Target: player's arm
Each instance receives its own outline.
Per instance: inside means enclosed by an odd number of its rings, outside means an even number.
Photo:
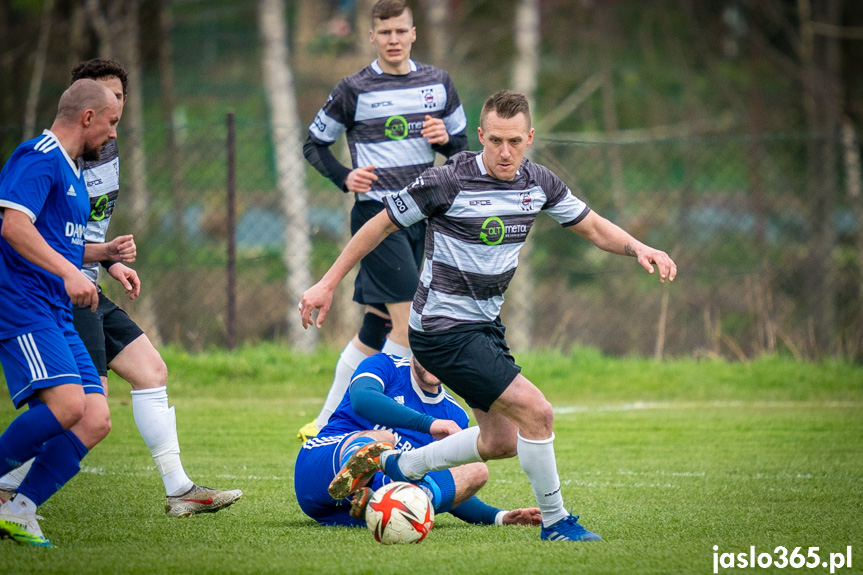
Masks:
[[[673,281],[677,274],[677,267],[673,260],[664,252],[648,246],[637,240],[620,227],[590,210],[581,221],[570,227],[572,231],[607,252],[636,257],[640,265],[650,273],[654,273],[654,263],[658,269],[661,283],[666,280]]]
[[[349,393],[352,408],[356,414],[374,423],[391,428],[403,428],[428,433],[435,418],[430,415],[419,412],[407,406],[400,404],[384,393],[383,387],[379,380],[369,374],[358,374],[350,384]]]
[[[0,235],[23,257],[32,263],[63,279],[66,290],[74,306],[90,307],[92,311],[96,310],[98,303],[98,295],[95,285],[74,265],[56,251],[46,242],[33,223],[28,214],[12,208],[6,207],[4,211],[3,223],[0,229]]]
[[[89,243],[85,244],[83,263],[98,262],[103,262],[103,266],[107,269],[111,267],[109,263],[116,262],[125,262],[130,263],[136,260],[137,250],[133,235],[130,234],[117,237],[110,242],[103,242]]]
[[[387,211],[383,210],[363,225],[351,239],[333,264],[319,282],[304,292],[298,307],[301,314],[303,327],[306,328],[313,323],[311,316],[314,310],[320,310],[315,322],[316,327],[320,328],[331,305],[335,288],[338,284],[355,265],[383,241],[383,239],[399,228],[390,218]]]
[[[510,510],[502,510],[487,504],[474,495],[451,510],[451,514],[468,523],[487,525],[539,525],[541,521],[541,515],[538,508],[530,508]]]
[[[340,163],[335,157],[330,149],[329,145],[321,143],[310,135],[309,135],[303,146],[303,154],[306,160],[320,173],[332,181],[341,190],[347,192],[348,190],[345,186],[345,181],[352,170]]]

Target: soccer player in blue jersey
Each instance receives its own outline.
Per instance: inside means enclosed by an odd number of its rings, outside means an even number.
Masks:
[[[188,517],[198,513],[212,513],[233,504],[243,495],[241,490],[219,490],[195,484],[187,475],[182,464],[174,408],[168,406],[167,383],[167,368],[159,353],[143,331],[126,312],[109,299],[98,286],[99,265],[122,284],[132,300],[140,293],[140,282],[136,271],[124,264],[136,259],[136,246],[132,235],[120,236],[109,242],[105,239],[119,194],[119,153],[116,140],[112,139],[102,148],[99,159],[83,161],[83,175],[89,196],[90,210],[84,237],[86,243],[83,273],[97,287],[99,303],[95,314],[87,307],[73,306],[73,323],[94,363],[103,386],[107,391],[107,375],[109,367],[132,386],[131,403],[136,425],[161,475],[166,494],[165,511],[169,517]],[[72,82],[85,78],[98,81],[114,93],[122,111],[127,97],[127,74],[122,65],[112,60],[97,58],[79,64],[72,72]],[[0,499],[8,499],[26,476],[29,466],[25,464],[0,479]]]
[[[382,470],[391,478],[416,480],[431,471],[474,462],[517,456],[532,486],[542,517],[541,539],[559,541],[593,541],[601,538],[581,525],[564,508],[555,458],[552,407],[538,388],[520,372],[504,338],[504,328],[499,317],[505,291],[516,270],[519,252],[538,214],[543,210],[560,224],[607,252],[634,257],[651,274],[658,271],[660,282],[673,281],[678,270],[672,259],[664,252],[641,243],[619,227],[595,213],[550,170],[523,157],[534,136],[527,98],[515,92],[503,91],[493,95],[483,105],[478,132],[483,151],[460,153],[441,167],[428,169],[406,189],[384,199],[386,211],[373,218],[356,234],[324,277],[304,294],[299,306],[304,327],[312,324],[312,310],[320,310],[314,325],[320,327],[330,306],[335,285],[367,253],[392,231],[428,219],[430,248],[412,306],[410,320],[410,345],[418,360],[472,406],[478,425],[413,451],[384,450],[379,457]]]
[[[5,311],[0,316],[0,360],[14,406],[30,405],[0,436],[0,474],[4,474],[36,455],[35,463],[14,498],[0,506],[0,538],[11,538],[24,545],[51,546],[40,530],[34,510],[78,472],[81,459],[110,432],[110,415],[104,391],[92,362],[72,324],[71,305],[80,305],[95,310],[98,300],[96,288],[80,271],[84,255],[84,232],[91,207],[77,158],[97,158],[102,146],[115,137],[121,106],[111,91],[92,79],[76,82],[61,96],[55,121],[43,134],[18,146],[0,173],[0,297]]]
[[[401,190],[434,162],[436,152],[448,157],[467,148],[466,117],[451,79],[444,70],[412,60],[410,56],[416,33],[410,9],[403,0],[380,0],[373,8],[369,38],[377,53],[377,59],[358,73],[344,79],[337,85],[309,128],[309,135],[303,149],[306,159],[341,190],[355,195],[351,214],[351,233],[356,233],[364,223],[383,210],[382,197]],[[353,300],[366,307],[362,327],[340,354],[331,388],[316,420],[304,426],[297,437],[305,440],[323,426],[340,401],[357,366],[366,356],[382,351],[409,358],[408,323],[410,306],[419,278],[418,271],[424,252],[425,224],[420,224],[392,234],[362,260],[355,283]],[[328,148],[343,135],[347,138],[353,169],[342,165]]]
[[[295,469],[295,490],[300,506],[305,513],[323,525],[364,525],[365,507],[372,492],[391,480],[380,473],[374,461],[382,450],[394,447],[406,451],[418,448],[468,427],[468,415],[442,387],[439,380],[423,368],[416,360],[378,353],[363,361],[354,375],[347,392],[326,425],[317,436],[304,443],[297,458]],[[538,524],[540,517],[538,508],[503,510],[485,504],[474,494],[487,482],[488,470],[484,463],[475,462],[450,469],[432,472],[414,482],[426,491],[433,503],[436,513],[448,512],[468,522],[487,525]],[[348,460],[353,462],[351,466],[344,465]]]

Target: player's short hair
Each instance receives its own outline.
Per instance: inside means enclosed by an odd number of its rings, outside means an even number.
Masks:
[[[112,98],[107,98],[110,91],[103,85],[91,79],[82,79],[76,81],[62,94],[58,106],[57,119],[69,122],[75,122],[85,110],[92,109],[98,114],[108,107]]]
[[[531,125],[531,116],[529,103],[525,95],[518,92],[507,90],[502,90],[489,97],[485,102],[482,108],[480,118],[480,126],[482,127],[488,114],[493,111],[502,119],[506,119],[514,117],[520,113],[525,115],[528,123],[527,127],[530,129]]]
[[[379,0],[374,6],[371,13],[372,25],[373,27],[376,19],[385,20],[399,16],[407,10],[412,20],[412,13],[405,0]]]
[[[126,71],[122,65],[116,61],[111,59],[95,58],[81,63],[72,70],[71,75],[71,79],[72,83],[81,79],[89,79],[96,80],[104,78],[117,77],[121,82],[124,102],[127,98],[128,92],[128,76]]]

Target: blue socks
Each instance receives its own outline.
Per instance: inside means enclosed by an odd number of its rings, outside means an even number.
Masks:
[[[31,407],[14,419],[0,437],[0,476],[4,475],[43,451],[43,445],[52,438],[63,433],[64,429],[46,404],[40,404]]]
[[[347,461],[354,453],[367,444],[376,441],[372,438],[367,436],[362,436],[353,440],[345,449],[340,460],[340,466],[344,466]]]
[[[37,506],[41,505],[71,479],[80,469],[80,462],[87,454],[88,450],[72,431],[67,431],[49,440],[45,445],[44,451],[36,458],[30,471],[17,491],[31,499]]]
[[[456,491],[455,483],[450,470],[441,470],[428,473],[423,479],[415,483],[427,493],[432,501],[435,513],[442,513],[449,512],[452,508]]]

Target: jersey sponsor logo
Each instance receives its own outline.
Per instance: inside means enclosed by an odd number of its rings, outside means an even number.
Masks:
[[[408,211],[408,207],[404,201],[399,194],[396,194],[391,196],[395,205],[396,209],[402,214]]]
[[[421,90],[421,98],[424,108],[429,109],[435,109],[437,106],[435,90],[434,88],[427,88]]]
[[[72,222],[66,222],[65,229],[65,236],[71,239],[71,244],[83,246],[84,244],[84,234],[86,230],[86,225],[76,224]]]
[[[483,224],[481,229],[479,238],[486,244],[491,246],[500,244],[503,240],[505,236],[505,227],[503,222],[498,216],[491,216],[486,219]]]
[[[375,424],[374,429],[377,430],[385,430],[389,431],[393,434],[394,440],[394,446],[398,449],[402,451],[409,451],[417,448],[412,445],[412,444],[393,428],[385,426],[379,424]]]
[[[406,138],[409,132],[409,126],[407,121],[403,116],[397,115],[388,118],[385,124],[385,135],[389,138],[395,140],[400,140]]]
[[[532,211],[533,209],[534,199],[531,195],[530,191],[522,192],[518,194],[519,197],[518,204],[522,211]]]
[[[73,185],[70,185],[70,186],[67,192],[67,196],[70,196],[77,197],[77,194],[75,190]]]
[[[109,200],[107,195],[103,195],[98,198],[94,204],[90,215],[90,219],[96,221],[100,221],[106,217],[107,209],[109,205]]]

